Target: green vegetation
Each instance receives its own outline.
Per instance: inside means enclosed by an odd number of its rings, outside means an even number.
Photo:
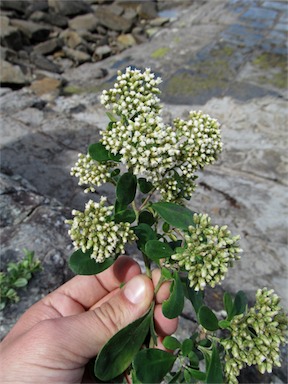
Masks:
[[[7,272],[0,272],[0,310],[3,310],[9,301],[15,302],[15,303],[19,301],[19,297],[17,293],[17,289],[27,286],[28,282],[32,277],[32,274],[37,271],[41,268],[40,261],[34,259],[34,252],[26,250],[23,251],[25,255],[23,259],[16,263],[12,262],[8,263],[7,268]]]

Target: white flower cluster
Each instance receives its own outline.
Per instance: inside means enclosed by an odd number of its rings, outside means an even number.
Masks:
[[[224,279],[226,273],[234,261],[240,258],[238,254],[242,251],[237,244],[240,236],[231,236],[231,232],[227,228],[227,226],[210,226],[211,218],[206,214],[194,214],[193,218],[196,227],[190,226],[188,232],[185,236],[186,244],[184,248],[177,249],[177,253],[171,256],[171,259],[177,261],[178,265],[188,271],[188,277],[190,284],[196,291],[204,289],[206,285],[213,287]]]
[[[97,187],[110,180],[111,178],[110,169],[114,164],[111,162],[99,163],[91,158],[89,154],[86,155],[82,154],[78,154],[78,160],[75,165],[75,166],[71,168],[71,175],[79,178],[78,185],[89,185],[84,191],[86,193],[91,192],[95,192],[95,186]]]
[[[231,334],[230,338],[221,340],[221,344],[224,346],[225,354],[225,374],[229,383],[234,384],[238,383],[237,377],[245,366],[257,365],[258,370],[263,374],[265,372],[271,373],[273,366],[280,366],[280,345],[286,343],[287,331],[287,317],[279,304],[280,300],[273,290],[269,290],[266,288],[257,290],[255,306],[249,309],[246,313],[236,316],[231,320],[230,327]]]
[[[126,222],[115,223],[114,221],[110,219],[113,211],[113,206],[105,207],[106,197],[101,197],[99,204],[91,200],[86,204],[84,212],[75,210],[71,212],[74,216],[74,220],[67,220],[66,222],[72,226],[68,233],[73,241],[75,248],[80,248],[84,254],[88,250],[92,249],[91,258],[94,258],[98,263],[102,263],[108,258],[117,256],[120,254],[125,252],[124,247],[127,242],[137,239],[134,233],[130,228],[130,223]]]
[[[134,69],[127,67],[125,73],[118,72],[117,81],[112,89],[103,91],[101,97],[101,103],[105,105],[108,109],[112,109],[113,113],[119,116],[123,116],[127,119],[131,119],[138,114],[150,114],[151,112],[158,113],[160,110],[159,99],[156,95],[160,93],[158,86],[161,82],[161,78],[156,78],[148,67],[142,74],[140,70]]]
[[[189,199],[195,188],[195,171],[214,161],[222,148],[219,123],[200,111],[190,113],[188,121],[175,118],[174,127],[165,124],[159,114],[160,110],[159,99],[154,95],[160,92],[156,87],[160,80],[154,78],[149,69],[142,73],[138,70],[127,68],[125,73],[119,75],[113,89],[103,92],[101,101],[107,108],[112,107],[114,113],[121,117],[120,121],[111,122],[106,130],[101,132],[102,137],[101,141],[108,151],[122,155],[122,161],[135,173],[146,177],[162,195],[166,201],[176,201],[184,197]]]

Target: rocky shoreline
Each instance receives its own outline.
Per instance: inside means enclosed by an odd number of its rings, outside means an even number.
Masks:
[[[169,23],[169,18],[159,16],[159,11],[168,5],[161,1],[129,1],[119,0],[113,1],[93,0],[87,1],[75,0],[71,1],[51,0],[31,0],[11,1],[1,1],[0,31],[1,53],[1,66],[0,81],[1,85],[18,89],[40,80],[46,75],[43,71],[48,72],[57,82],[58,86],[66,80],[60,76],[70,68],[78,66],[86,62],[98,62],[110,56],[118,54],[129,47],[146,42],[163,26]],[[97,76],[103,77],[108,73],[103,69]],[[34,87],[37,93],[37,83]]]

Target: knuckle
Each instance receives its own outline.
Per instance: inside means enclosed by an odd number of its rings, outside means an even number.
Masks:
[[[106,338],[109,338],[118,332],[123,326],[124,319],[124,315],[123,311],[120,306],[116,305],[117,306],[113,305],[108,301],[104,303],[104,304],[97,308],[94,312],[97,318],[101,331]]]

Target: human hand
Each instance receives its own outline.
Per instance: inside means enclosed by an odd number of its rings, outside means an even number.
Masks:
[[[153,271],[152,281],[146,276],[141,274],[140,266],[132,259],[122,255],[110,268],[95,276],[77,276],[72,279],[28,309],[1,343],[1,364],[0,383],[38,383],[44,380],[45,384],[52,383],[78,383],[82,380],[86,365],[91,358],[95,356],[109,339],[121,329],[146,313],[154,297],[154,289],[160,277],[160,270]],[[161,338],[174,332],[177,327],[177,319],[168,320],[162,313],[161,304],[169,295],[169,285],[166,281],[161,287],[156,296],[156,303],[154,315],[156,332],[159,336],[159,348],[163,348]],[[125,283],[124,287],[120,288],[121,283]]]

